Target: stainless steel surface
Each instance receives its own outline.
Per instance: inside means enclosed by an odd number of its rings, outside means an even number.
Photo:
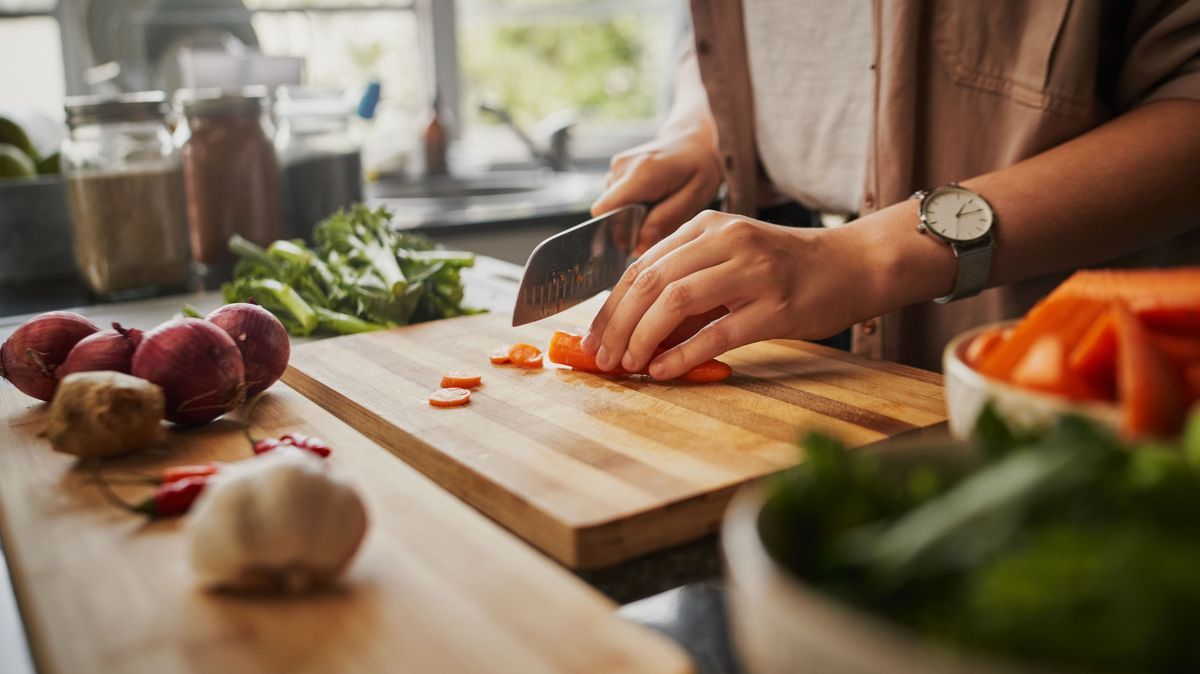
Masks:
[[[537,125],[546,137],[545,148],[541,147],[514,121],[506,108],[491,102],[479,103],[479,110],[493,115],[503,124],[525,145],[534,161],[538,162],[555,171],[566,171],[570,164],[570,145],[571,131],[578,122],[579,114],[577,110],[569,109],[553,113]]]
[[[161,119],[168,109],[165,93],[158,91],[140,92],[112,95],[92,95],[67,97],[64,104],[68,124],[73,127],[100,122],[117,121],[141,121]]]
[[[549,238],[535,248],[526,264],[513,314],[513,325],[518,326],[544,318],[576,305],[613,286],[629,265],[647,208],[640,204],[631,204],[606,213]]]
[[[386,177],[366,185],[365,192],[371,206],[386,206],[394,213],[393,222],[400,228],[430,228],[434,227],[526,222],[536,219],[575,213],[586,213],[604,186],[604,174],[600,172],[552,172],[548,170],[504,170],[464,175],[434,176],[412,179]]]

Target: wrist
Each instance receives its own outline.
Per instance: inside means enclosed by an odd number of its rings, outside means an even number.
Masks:
[[[949,294],[954,286],[957,270],[957,260],[952,250],[932,237],[921,235],[917,228],[919,221],[917,202],[906,200],[877,211],[842,228],[861,251],[866,261],[870,302],[876,315],[882,315],[909,305],[932,300]]]

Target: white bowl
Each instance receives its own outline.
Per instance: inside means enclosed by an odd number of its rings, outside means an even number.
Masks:
[[[751,674],[790,674],[806,672],[825,674],[1014,674],[1018,672],[1050,674],[1048,669],[1015,668],[978,656],[952,652],[921,639],[917,634],[840,601],[807,584],[772,559],[763,546],[757,526],[764,496],[761,487],[749,487],[738,492],[727,511],[722,533],[731,624],[735,644],[743,664]]]
[[[1013,325],[1012,320],[983,326],[964,332],[952,340],[944,350],[943,359],[944,382],[950,430],[956,437],[964,438],[970,435],[977,418],[987,402],[991,401],[999,415],[1016,428],[1027,430],[1042,430],[1051,426],[1061,414],[1071,413],[1088,417],[1115,429],[1120,426],[1120,414],[1116,406],[1109,403],[1075,401],[1061,396],[1028,390],[981,374],[965,362],[964,355],[972,340],[986,330]]]

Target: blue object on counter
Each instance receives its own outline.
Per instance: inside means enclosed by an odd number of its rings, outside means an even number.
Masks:
[[[357,115],[362,118],[369,120],[373,118],[381,96],[381,86],[379,82],[373,80],[368,85],[359,102],[357,110]]]

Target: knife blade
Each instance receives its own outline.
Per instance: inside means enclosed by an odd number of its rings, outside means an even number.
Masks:
[[[644,204],[630,204],[606,213],[557,234],[540,243],[531,254],[525,266],[513,314],[513,327],[522,325],[548,317],[578,304],[615,285],[630,264],[647,208]]]

